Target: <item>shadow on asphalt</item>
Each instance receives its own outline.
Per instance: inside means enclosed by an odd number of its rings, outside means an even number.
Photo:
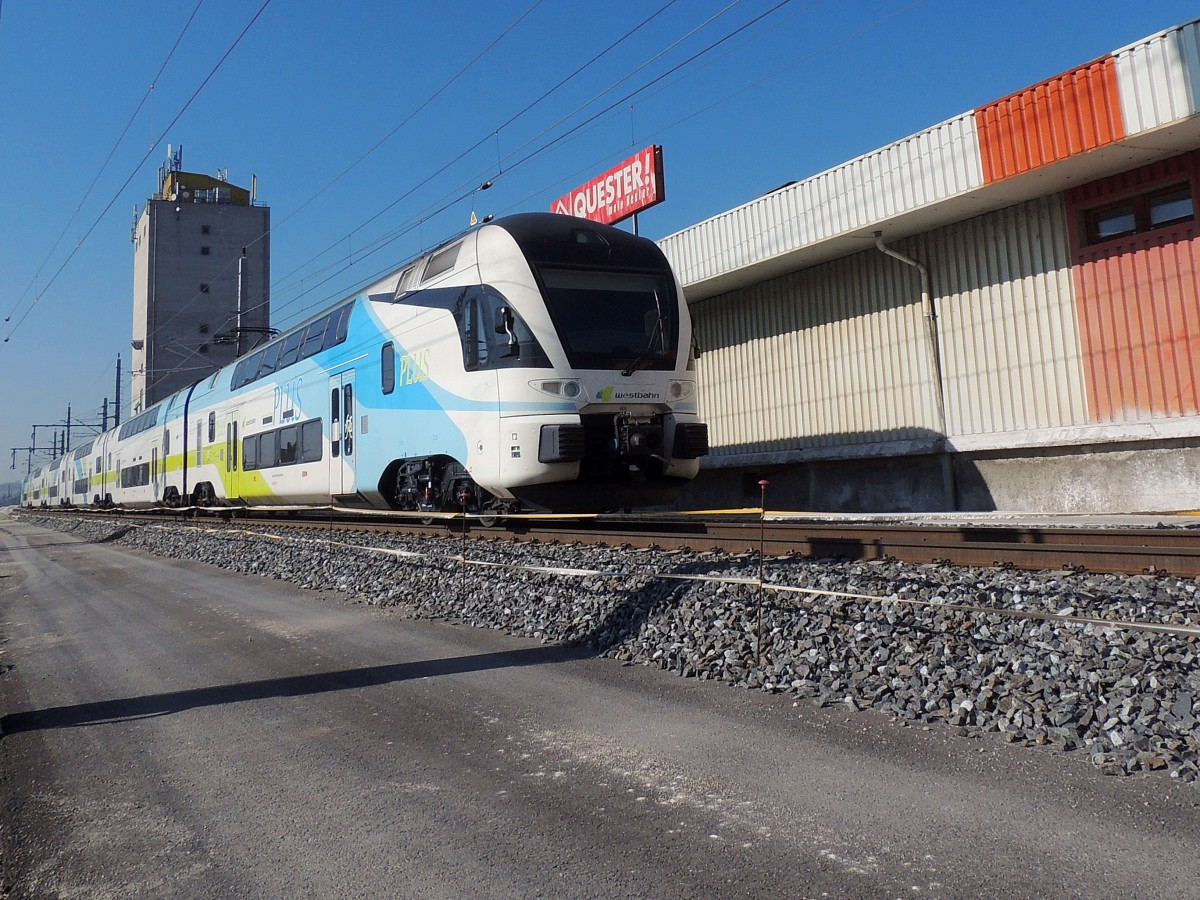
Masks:
[[[235,684],[12,713],[0,719],[0,733],[4,736],[24,732],[117,723],[178,713],[194,709],[247,701],[311,695],[383,685],[410,680],[498,669],[561,663],[595,656],[583,647],[551,646],[416,662],[376,666],[307,675],[292,676]]]

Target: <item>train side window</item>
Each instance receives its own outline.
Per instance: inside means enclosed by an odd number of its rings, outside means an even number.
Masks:
[[[393,342],[387,342],[382,345],[381,356],[381,386],[383,394],[391,394],[395,388],[395,368],[396,360]]]
[[[345,339],[350,306],[348,305],[337,310],[327,316],[328,324],[324,338],[323,349],[327,349],[342,343]]]
[[[461,333],[463,344],[464,366],[468,371],[487,366],[488,360],[488,345],[485,325],[482,319],[482,311],[479,297],[475,295],[468,298],[464,305],[461,323]]]
[[[283,345],[278,361],[276,369],[282,369],[296,362],[299,355],[299,351],[305,335],[305,331],[297,331],[288,336]]]
[[[343,415],[344,419],[343,434],[343,454],[348,457],[353,455],[354,445],[354,419],[355,415],[353,385],[347,383],[343,390]]]
[[[164,460],[168,456],[170,449],[170,428],[164,430],[163,444],[162,453]]]
[[[198,466],[201,464],[202,435],[202,423],[197,420],[196,427],[195,465]]]
[[[254,378],[262,378],[276,371],[277,364],[282,346],[282,342],[277,342],[265,348],[261,353],[261,359]]]
[[[328,317],[324,317],[308,325],[300,355],[300,359],[306,359],[321,351],[323,347],[325,331],[328,325]]]
[[[348,304],[342,308],[341,313],[337,323],[335,339],[335,343],[340,343],[344,341],[348,334],[348,327],[353,308],[353,304]]]
[[[243,439],[243,466],[246,471],[254,470],[258,468],[258,439],[256,435]]]
[[[423,283],[454,268],[462,243],[460,241],[435,253],[428,258],[422,276]]]
[[[292,425],[279,430],[279,437],[278,460],[280,465],[290,465],[299,461],[299,426]]]
[[[415,268],[415,265],[409,265],[402,273],[398,280],[393,299],[398,299],[404,292],[406,284],[411,280],[411,276]]]
[[[550,367],[549,359],[528,327],[504,297],[492,287],[471,288],[455,313],[459,324],[462,343],[464,368],[469,371],[517,366],[528,367]]]
[[[340,455],[340,437],[341,422],[340,415],[340,388],[334,387],[331,392],[330,409],[331,435],[331,456],[337,459]]]
[[[259,368],[263,358],[263,351],[260,350],[246,359],[245,383],[249,383],[255,380],[257,376]]]
[[[504,296],[493,288],[484,286],[482,304],[487,312],[480,318],[487,327],[486,338],[490,345],[491,367],[517,366],[528,367],[550,367],[550,361],[528,327]]]
[[[208,441],[210,444],[215,442],[216,438],[216,434],[215,411],[209,413],[208,422]]]
[[[313,419],[301,424],[300,455],[299,461],[303,463],[319,461],[322,457],[322,448],[323,440],[321,419]]]

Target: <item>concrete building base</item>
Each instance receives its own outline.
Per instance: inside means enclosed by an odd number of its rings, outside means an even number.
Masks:
[[[1200,509],[1200,444],[1193,439],[1166,442],[1029,449],[983,453],[928,454],[848,460],[826,460],[756,467],[704,468],[682,498],[680,506],[687,509],[739,508],[759,505],[759,479],[768,479],[767,504],[768,509],[825,512],[898,512],[999,511],[1066,513],[1121,513],[1190,511]],[[946,471],[949,466],[953,472],[952,487]]]

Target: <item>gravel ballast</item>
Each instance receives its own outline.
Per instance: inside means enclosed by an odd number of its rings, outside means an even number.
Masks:
[[[300,587],[346,594],[372,605],[402,607],[413,616],[442,619],[547,641],[575,643],[624,662],[654,665],[683,675],[810,698],[812,702],[879,710],[906,722],[943,723],[976,735],[994,732],[1010,742],[1084,752],[1108,775],[1161,770],[1200,789],[1200,647],[1196,637],[1078,620],[1188,628],[1200,627],[1200,584],[1172,577],[1122,576],[792,558],[766,559],[763,591],[755,583],[760,568],[757,556],[389,536],[256,525],[132,526],[108,519],[27,516],[28,521],[173,558],[189,559],[292,582]]]

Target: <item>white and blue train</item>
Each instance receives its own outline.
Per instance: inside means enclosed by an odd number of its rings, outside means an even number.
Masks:
[[[317,504],[430,513],[450,510],[496,517],[521,510],[588,511],[670,504],[708,451],[708,427],[698,419],[694,346],[687,304],[667,261],[655,243],[614,228],[562,215],[534,213],[511,216],[482,225],[436,248],[364,290],[31,474],[24,484],[24,505],[213,506],[281,507]]]

